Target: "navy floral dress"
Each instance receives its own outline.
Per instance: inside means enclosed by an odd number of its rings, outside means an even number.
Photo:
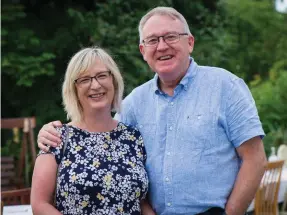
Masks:
[[[135,215],[141,214],[140,202],[146,195],[148,188],[148,180],[144,165],[146,158],[146,153],[144,148],[142,136],[139,131],[122,123],[118,123],[118,126],[110,132],[102,132],[98,133],[86,131],[76,127],[68,125],[64,125],[60,128],[56,128],[60,131],[62,138],[62,142],[59,147],[53,148],[51,146],[49,153],[54,154],[58,167],[59,172],[57,178],[56,201],[56,208],[65,215],[73,215],[78,214],[89,215],[100,214],[114,215],[126,215],[130,214]],[[63,153],[63,142],[65,139],[68,130],[68,137],[64,154]],[[46,152],[40,150],[40,154],[45,154]]]

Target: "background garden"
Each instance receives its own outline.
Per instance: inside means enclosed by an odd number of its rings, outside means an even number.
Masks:
[[[35,116],[37,120],[37,128],[35,134],[43,124],[57,119],[65,121],[66,117],[62,107],[61,86],[67,64],[72,55],[82,47],[95,45],[108,49],[119,65],[125,79],[125,96],[137,86],[152,78],[154,74],[143,60],[138,49],[139,41],[137,27],[140,18],[151,8],[158,6],[172,6],[184,15],[188,22],[192,33],[195,37],[195,47],[192,55],[198,64],[222,67],[243,78],[248,84],[255,99],[262,122],[267,136],[264,141],[266,151],[269,155],[271,146],[278,146],[283,143],[287,143],[287,14],[276,12],[273,0],[147,0],[143,1],[133,0],[68,0],[64,1],[50,0],[2,0],[1,29],[2,66],[1,103],[1,118],[28,116]],[[19,146],[13,144],[14,139],[2,134],[1,154],[17,155]]]

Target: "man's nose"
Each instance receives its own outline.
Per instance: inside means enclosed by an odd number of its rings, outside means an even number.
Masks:
[[[167,43],[164,41],[163,37],[160,37],[159,40],[157,47],[157,50],[163,50],[168,48],[169,47]]]

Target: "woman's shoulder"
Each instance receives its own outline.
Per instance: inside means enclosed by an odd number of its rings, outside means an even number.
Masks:
[[[66,134],[70,126],[68,124],[64,124],[60,127],[55,127],[55,129],[59,132],[61,136],[66,136]]]
[[[122,131],[126,131],[131,133],[140,135],[140,134],[139,130],[135,127],[124,123],[123,122],[119,122],[118,126],[118,130]]]

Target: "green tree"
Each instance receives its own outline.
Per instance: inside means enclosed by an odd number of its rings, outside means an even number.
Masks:
[[[270,69],[269,74],[269,79],[263,80],[262,81],[259,75],[251,84],[251,91],[255,99],[258,110],[264,129],[267,134],[265,141],[265,148],[268,154],[272,145],[277,147],[283,143],[287,143],[287,105],[286,107],[287,97],[286,93],[287,91],[287,63],[284,61],[282,61],[277,63]]]
[[[199,64],[223,67],[243,78],[248,83],[252,81],[251,86],[255,99],[259,106],[259,112],[266,132],[271,132],[271,127],[280,129],[284,126],[280,120],[275,120],[271,108],[278,108],[282,111],[279,106],[273,107],[270,93],[274,93],[274,81],[269,74],[271,70],[279,74],[284,73],[282,63],[287,57],[287,41],[284,36],[287,35],[286,14],[281,14],[275,11],[271,2],[267,0],[256,1],[244,0],[229,1],[225,0],[192,0],[151,0],[141,1],[133,0],[127,1],[121,0],[105,1],[74,0],[60,1],[51,0],[47,1],[20,1],[3,0],[2,5],[2,40],[2,63],[2,117],[13,117],[33,115],[37,117],[38,126],[57,118],[65,122],[65,116],[62,105],[61,92],[61,86],[67,64],[72,55],[80,49],[87,46],[96,45],[108,49],[119,65],[124,77],[125,85],[125,95],[129,93],[132,89],[150,79],[154,74],[143,60],[138,48],[138,33],[137,29],[140,18],[150,9],[156,6],[170,6],[175,8],[184,15],[195,38],[195,47],[192,55]],[[282,77],[275,82],[283,88]],[[281,96],[278,103],[285,103],[285,97]],[[268,98],[261,100],[261,90]],[[283,112],[276,113],[280,119]]]
[[[260,1],[238,0],[230,1],[224,0],[220,2],[221,6],[225,11],[225,30],[223,35],[218,35],[221,39],[218,40],[222,51],[222,60],[219,64],[242,77],[248,82],[254,79],[256,75],[268,78],[268,73],[271,67],[280,61],[287,59],[287,54],[285,50],[287,49],[287,40],[285,39],[287,34],[287,14],[279,14],[274,8],[273,1],[264,0]]]

